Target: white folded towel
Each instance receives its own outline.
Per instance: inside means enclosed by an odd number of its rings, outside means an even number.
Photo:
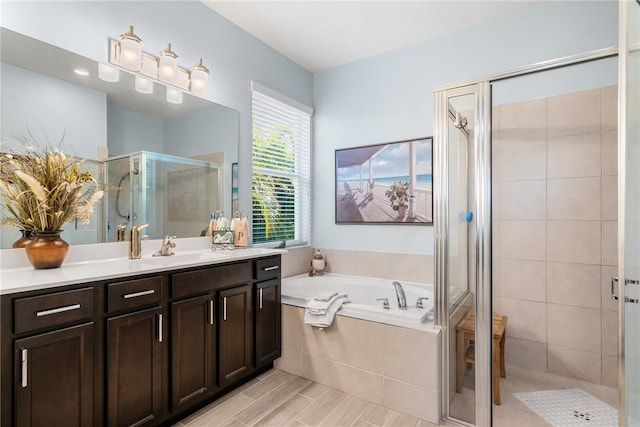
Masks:
[[[339,294],[331,298],[326,309],[313,308],[309,308],[309,305],[313,305],[314,301],[316,303],[319,301],[312,300],[307,306],[305,313],[305,323],[316,327],[323,328],[331,326],[336,313],[341,309],[342,305],[349,302],[347,294]]]
[[[329,301],[334,297],[338,295],[338,292],[327,291],[319,294],[314,297],[314,300],[319,301]]]
[[[340,297],[346,297],[346,294],[333,293],[329,297],[329,293],[324,293],[315,298],[308,303],[306,307],[307,311],[313,314],[325,314],[334,301]]]

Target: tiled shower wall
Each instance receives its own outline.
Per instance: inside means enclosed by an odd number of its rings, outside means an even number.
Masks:
[[[493,113],[493,280],[494,312],[508,316],[506,351],[507,363],[609,386],[617,385],[617,304],[609,298],[610,277],[617,272],[617,86],[603,88],[497,106]]]

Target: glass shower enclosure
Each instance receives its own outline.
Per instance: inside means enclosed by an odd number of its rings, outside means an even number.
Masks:
[[[159,239],[166,235],[174,235],[179,237],[199,236],[208,225],[211,213],[223,209],[223,181],[221,168],[215,163],[144,151],[109,158],[106,162],[106,173],[108,189],[106,242],[111,242],[128,239],[128,230],[134,225],[148,223],[145,233],[150,239]]]

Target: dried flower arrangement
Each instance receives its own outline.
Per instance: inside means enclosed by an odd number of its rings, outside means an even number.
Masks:
[[[16,136],[19,149],[7,149],[6,144],[0,150],[0,192],[4,208],[0,222],[0,227],[14,226],[24,230],[43,231],[61,230],[65,222],[75,219],[87,220],[93,213],[93,205],[103,197],[103,191],[99,190],[96,180],[87,172],[82,172],[80,168],[82,160],[64,154],[59,148],[60,144],[55,147],[43,147],[30,136]]]

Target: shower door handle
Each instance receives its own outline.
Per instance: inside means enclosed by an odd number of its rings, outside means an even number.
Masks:
[[[612,276],[611,279],[610,297],[614,300],[618,300],[619,298],[614,289],[615,285],[618,281],[618,277],[616,276]]]

